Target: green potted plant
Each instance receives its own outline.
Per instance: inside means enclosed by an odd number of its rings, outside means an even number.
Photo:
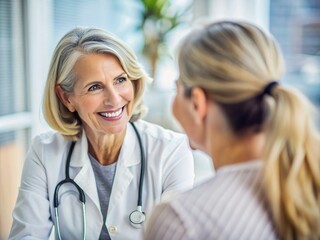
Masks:
[[[177,10],[174,10],[170,0],[138,0],[141,2],[142,8],[140,15],[141,15],[141,20],[138,27],[143,34],[144,43],[142,52],[150,64],[150,74],[153,79],[155,76],[157,65],[159,58],[167,52],[165,41],[168,34],[170,32],[183,22],[183,16],[185,12],[189,9],[189,7]]]

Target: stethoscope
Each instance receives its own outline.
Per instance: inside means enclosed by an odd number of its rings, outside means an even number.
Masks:
[[[83,239],[86,239],[86,221],[85,194],[81,187],[72,179],[70,177],[69,172],[71,156],[76,142],[72,141],[69,149],[67,157],[65,173],[66,177],[56,185],[54,196],[54,206],[56,222],[56,228],[59,240],[61,240],[61,236],[59,220],[59,213],[58,209],[59,203],[58,197],[59,195],[59,190],[62,185],[66,183],[69,183],[75,186],[79,194],[79,200],[82,205],[82,212],[83,220],[82,218],[84,228],[83,229]],[[145,214],[142,210],[142,194],[143,182],[145,167],[145,161],[144,150],[141,139],[140,135],[134,123],[130,122],[133,127],[135,132],[138,139],[140,151],[141,159],[141,169],[139,183],[138,196],[137,209],[133,211],[129,214],[129,221],[133,226],[137,227],[145,221]]]

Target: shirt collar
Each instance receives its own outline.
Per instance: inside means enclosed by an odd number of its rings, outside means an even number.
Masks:
[[[258,160],[252,160],[245,162],[233,164],[227,165],[220,168],[216,170],[216,173],[219,174],[227,172],[239,171],[246,170],[250,170],[259,169],[263,168],[263,160],[256,159]]]

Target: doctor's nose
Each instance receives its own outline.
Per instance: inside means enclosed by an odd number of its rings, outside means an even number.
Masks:
[[[105,105],[117,106],[121,101],[121,97],[119,93],[116,89],[112,88],[113,89],[106,89],[104,93],[104,101],[103,101]]]

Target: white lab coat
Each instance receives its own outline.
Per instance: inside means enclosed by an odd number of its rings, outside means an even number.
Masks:
[[[57,133],[46,133],[35,138],[28,153],[24,166],[19,194],[13,214],[13,224],[10,235],[10,239],[48,239],[51,230],[56,221],[54,214],[53,199],[55,187],[65,176],[66,157],[71,143]],[[186,136],[167,130],[155,125],[140,120],[135,123],[140,134],[146,156],[142,204],[142,209],[146,214],[146,218],[155,204],[164,199],[169,197],[178,192],[189,189],[193,186],[194,174],[192,153],[189,147]],[[143,224],[140,228],[133,227],[129,221],[129,214],[137,208],[138,191],[140,172],[140,150],[136,135],[131,125],[127,124],[127,131],[118,160],[107,214],[106,225],[112,240],[142,239]],[[87,239],[98,239],[103,222],[96,185],[94,173],[88,155],[88,145],[85,133],[83,133],[81,139],[77,141],[71,158],[70,171],[70,177],[85,191],[86,199]],[[82,208],[78,198],[78,193],[72,185],[66,183],[60,188],[59,195],[60,203],[59,207],[60,227],[61,234],[63,239],[82,239],[83,232],[82,213]]]

